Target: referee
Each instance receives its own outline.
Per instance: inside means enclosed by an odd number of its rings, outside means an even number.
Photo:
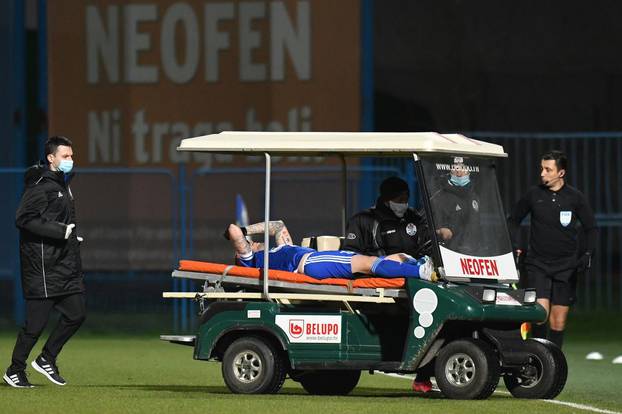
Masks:
[[[513,208],[509,221],[514,246],[517,256],[523,255],[527,277],[523,281],[527,287],[536,289],[538,302],[547,312],[549,329],[547,336],[547,323],[533,326],[533,337],[547,338],[561,348],[563,343],[563,335],[570,306],[576,301],[577,275],[585,272],[591,265],[591,260],[595,247],[597,231],[595,217],[583,194],[573,187],[565,183],[567,167],[567,157],[562,151],[551,151],[544,154],[541,159],[541,185],[532,187]],[[524,248],[517,242],[520,223],[529,214],[531,214],[529,249],[524,255]],[[582,232],[584,237],[584,248],[580,248],[579,237]]]

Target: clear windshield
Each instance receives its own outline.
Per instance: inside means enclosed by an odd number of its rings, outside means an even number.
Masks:
[[[502,204],[499,194],[493,161],[489,159],[457,156],[438,156],[422,158],[424,177],[428,191],[433,222],[446,274],[453,277],[468,278],[518,279],[513,259],[511,245]]]

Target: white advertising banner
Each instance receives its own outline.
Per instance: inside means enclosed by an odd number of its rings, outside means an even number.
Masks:
[[[485,257],[464,255],[441,246],[440,250],[444,266],[445,274],[451,278],[471,278],[492,279],[507,282],[515,282],[519,279],[514,260],[514,256],[511,252],[502,255]]]
[[[342,323],[341,316],[335,315],[276,315],[275,322],[287,335],[291,343],[341,343],[341,333]]]

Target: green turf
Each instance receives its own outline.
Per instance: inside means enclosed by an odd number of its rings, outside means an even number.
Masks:
[[[66,347],[58,362],[69,384],[63,388],[47,382],[41,375],[29,369],[31,381],[39,387],[23,391],[0,385],[0,413],[38,412],[55,413],[152,412],[251,413],[317,413],[319,409],[324,413],[395,413],[414,412],[437,413],[462,413],[466,411],[509,414],[530,412],[565,413],[577,412],[576,408],[553,405],[542,401],[517,400],[508,395],[502,387],[487,401],[449,401],[436,394],[417,396],[410,393],[408,380],[376,375],[364,374],[353,395],[344,397],[320,397],[307,395],[298,384],[288,380],[280,394],[265,396],[243,396],[230,394],[223,384],[218,363],[193,361],[191,348],[165,343],[151,337],[129,336],[118,337],[78,334]],[[573,342],[569,340],[566,349],[570,366],[570,374],[567,386],[558,399],[622,412],[622,395],[619,384],[622,384],[622,365],[611,365],[611,357],[622,353],[622,344],[618,342]],[[14,339],[13,334],[3,333],[0,337],[0,360],[8,363]],[[607,357],[601,362],[584,361],[585,353],[597,349]]]

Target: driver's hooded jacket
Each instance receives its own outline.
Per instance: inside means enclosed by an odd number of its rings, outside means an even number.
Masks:
[[[22,288],[26,299],[46,298],[74,293],[83,292],[84,288],[79,247],[75,227],[68,240],[65,239],[66,225],[76,222],[73,196],[63,172],[50,170],[41,163],[28,168],[25,175],[25,188],[16,215],[16,225],[20,231],[20,249]]]
[[[379,199],[374,207],[360,212],[353,216],[348,223],[343,249],[367,255],[381,256],[403,252],[417,257],[422,254],[426,243],[429,239],[425,217],[422,212],[418,212],[412,208],[408,208],[403,217],[399,218]]]

